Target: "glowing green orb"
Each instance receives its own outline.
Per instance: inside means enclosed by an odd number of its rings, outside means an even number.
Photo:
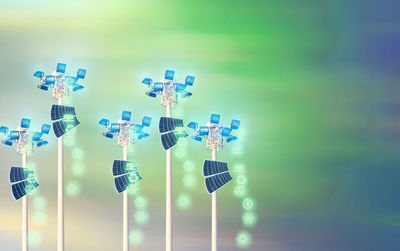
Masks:
[[[129,235],[129,239],[130,243],[131,243],[135,246],[139,246],[143,243],[144,239],[144,235],[142,231],[140,230],[132,230]]]
[[[86,171],[86,169],[84,165],[82,163],[78,162],[74,162],[71,167],[72,172],[75,176],[79,176],[80,177],[84,175]]]
[[[41,211],[37,211],[35,212],[34,212],[33,216],[34,222],[38,225],[42,225],[46,223],[47,221],[47,214],[45,212]]]
[[[242,217],[242,224],[247,227],[254,227],[252,226],[256,225],[257,221],[257,215],[255,213],[251,212],[245,212]]]
[[[185,175],[183,179],[183,183],[185,187],[189,188],[193,188],[197,185],[197,181],[196,176],[195,176],[191,174],[187,174],[189,175]]]
[[[127,190],[129,195],[135,195],[139,193],[140,191],[140,186],[137,182],[137,184],[132,184],[128,186]]]
[[[177,148],[175,151],[175,156],[180,159],[184,158],[186,155],[186,149],[184,148]]]
[[[72,197],[76,197],[80,194],[81,190],[81,187],[79,183],[75,181],[71,181],[66,185],[65,189],[67,196]]]
[[[29,233],[28,237],[29,243],[30,245],[35,246],[36,246],[40,244],[42,240],[42,236],[41,233],[35,230],[31,230]]]
[[[246,186],[242,185],[238,185],[236,186],[235,186],[233,190],[233,194],[237,197],[242,197],[246,195],[247,194],[247,190]]]
[[[247,179],[246,179],[245,175],[241,174],[239,175],[238,175],[236,179],[236,183],[239,185],[245,185],[247,183]]]
[[[136,209],[137,208],[139,209],[143,209],[147,208],[148,204],[148,203],[147,199],[143,196],[138,196],[135,200]]]
[[[187,139],[182,137],[180,138],[179,139],[177,143],[178,146],[181,147],[185,147],[187,144]]]
[[[45,198],[41,196],[38,196],[33,199],[33,204],[34,208],[38,209],[42,209],[46,208],[47,204],[47,202]]]
[[[143,225],[148,223],[150,216],[149,218],[149,213],[147,211],[143,210],[139,210],[135,212],[134,215],[135,222],[139,225]]]
[[[68,147],[72,146],[75,142],[75,138],[73,134],[67,134],[63,137],[63,141],[64,145],[68,146]]]
[[[177,207],[181,210],[186,210],[190,209],[193,203],[191,196],[187,194],[182,194],[178,196],[176,203],[177,203]]]
[[[244,209],[248,211],[252,211],[255,210],[256,204],[254,200],[250,198],[245,198],[242,203],[243,210]]]
[[[194,170],[194,166],[193,162],[189,161],[185,161],[183,166],[184,170],[184,171],[188,172],[192,172]]]
[[[82,150],[78,148],[74,148],[72,151],[72,155],[73,159],[78,160],[82,158],[83,156],[83,152]]]
[[[237,235],[235,240],[236,244],[239,248],[247,248],[251,245],[252,241],[252,238],[251,234],[247,231],[240,231]]]

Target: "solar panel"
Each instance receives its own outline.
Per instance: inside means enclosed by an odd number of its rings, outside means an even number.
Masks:
[[[156,98],[155,97],[158,95],[154,92],[146,92],[146,96],[147,95],[150,97]]]
[[[227,138],[226,141],[228,143],[232,141],[236,140],[239,138],[236,136],[231,136]]]
[[[142,125],[148,127],[150,126],[152,119],[153,118],[149,117],[145,116],[146,117],[143,117],[142,121]]]
[[[11,167],[9,177],[11,183],[17,182],[28,179],[29,178],[33,178],[34,173],[35,172],[31,169],[20,167]]]
[[[153,81],[151,80],[153,79],[148,78],[144,78],[146,79],[143,79],[142,83],[147,85],[151,85]]]
[[[159,123],[159,132],[162,133],[172,131],[176,129],[178,127],[184,127],[183,121],[184,120],[180,119],[165,117],[161,117]]]
[[[153,86],[153,92],[158,92],[163,91],[163,83],[159,82],[155,82]]]
[[[52,105],[51,112],[51,120],[57,120],[65,118],[63,117],[65,116],[70,118],[71,117],[76,115],[75,110],[75,108],[70,106],[56,105]]]
[[[37,87],[42,90],[47,91],[48,90],[48,86],[44,85],[38,85]]]
[[[217,174],[221,173],[229,171],[228,170],[228,166],[226,162],[215,161],[211,160],[205,160],[203,166],[203,174],[204,176],[208,176]]]
[[[120,124],[118,123],[111,123],[109,130],[111,133],[120,132]]]
[[[132,127],[132,131],[136,133],[142,132],[140,131],[143,129],[143,125],[134,124]]]
[[[84,79],[87,71],[84,69],[79,68],[77,72],[77,78]]]
[[[198,136],[204,136],[209,134],[209,128],[206,126],[200,126],[197,132]]]
[[[15,199],[16,200],[17,200],[24,196],[39,186],[39,185],[36,180],[37,179],[28,179],[30,180],[23,181],[12,185],[12,193]]]
[[[74,92],[85,88],[84,87],[83,85],[75,85],[73,88],[73,90]]]
[[[8,127],[2,126],[0,128],[0,133],[4,133],[4,134],[8,133],[9,129]]]
[[[185,80],[185,84],[191,86],[193,86],[194,81],[195,77],[193,76],[188,76],[190,75],[186,76]]]
[[[50,85],[55,83],[55,76],[49,75],[48,74],[45,78],[44,84],[45,83],[46,85]]]
[[[37,143],[37,147],[40,147],[49,143],[47,142],[49,141],[41,140]]]
[[[43,78],[44,76],[44,72],[40,71],[36,71],[33,75],[35,77],[39,78]]]
[[[176,92],[181,92],[185,90],[186,86],[185,84],[177,83],[176,82],[175,87]]]
[[[17,131],[10,131],[9,136],[9,140],[15,140],[19,139],[19,132]]]
[[[193,121],[189,123],[188,126],[188,127],[194,129],[195,131],[198,127],[198,123],[197,122],[193,122]]]
[[[161,135],[161,142],[164,149],[167,150],[171,148],[173,146],[177,144],[178,138],[183,137],[187,137],[188,135],[186,132],[182,131],[174,131],[176,132],[171,132]]]
[[[125,174],[132,172],[138,171],[137,167],[138,167],[136,162],[127,161],[121,160],[114,160],[112,170],[113,176],[117,176]]]
[[[174,78],[174,71],[170,70],[166,70],[165,75],[165,79],[169,80],[173,80]]]
[[[104,118],[100,120],[99,123],[100,125],[107,126],[111,123],[110,122],[108,119],[104,119]]]
[[[103,135],[104,136],[108,138],[112,138],[111,139],[113,138],[113,134],[111,133],[104,132]]]
[[[8,146],[12,146],[13,144],[13,142],[9,140],[3,140],[2,143]]]
[[[53,123],[53,130],[57,138],[61,137],[63,135],[71,130],[75,127],[80,124],[80,123],[75,116],[73,119],[74,120],[64,119]]]
[[[138,138],[139,140],[145,138],[145,137],[149,137],[149,134],[147,133],[140,133],[138,136]]]
[[[142,179],[138,172],[134,172],[129,174],[128,174],[117,177],[114,180],[115,187],[118,193],[120,193],[126,190],[129,185],[134,184],[141,180]]]
[[[212,176],[206,178],[205,181],[206,188],[209,193],[212,193],[220,188],[230,181],[232,178],[229,173],[230,172],[227,172]]]

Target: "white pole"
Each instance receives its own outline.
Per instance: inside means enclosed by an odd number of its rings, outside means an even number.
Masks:
[[[212,251],[217,251],[217,191],[216,191],[212,193]],[[217,152],[216,147],[213,147],[212,152],[212,160],[216,161],[217,159]]]
[[[27,195],[25,195],[22,199],[22,250],[24,251],[28,251],[28,210]],[[24,151],[23,150],[22,157],[22,167],[25,168],[26,168],[27,156],[26,152]]]
[[[129,251],[129,207],[128,192],[126,189],[123,193],[123,251]],[[127,144],[124,144],[123,149],[123,160],[127,161],[128,159],[128,157]]]
[[[172,180],[171,159],[171,148],[166,151],[166,251],[172,251]],[[171,105],[168,101],[166,108],[166,117],[171,117]]]
[[[64,172],[63,151],[63,138],[62,136],[58,138],[58,251],[64,251]],[[58,98],[58,104],[62,106],[62,98]]]

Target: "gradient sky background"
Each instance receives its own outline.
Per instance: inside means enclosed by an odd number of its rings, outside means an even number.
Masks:
[[[253,236],[253,244],[248,250],[295,251],[399,250],[400,246],[399,153],[400,126],[399,72],[400,58],[400,3],[391,0],[358,2],[349,0],[253,1],[113,0],[96,1],[2,0],[0,4],[0,124],[16,127],[22,117],[32,118],[32,126],[38,128],[43,121],[49,123],[50,105],[54,103],[49,94],[36,89],[37,81],[31,76],[35,70],[53,71],[57,62],[67,63],[67,70],[75,71],[79,67],[87,68],[86,88],[73,97],[80,122],[77,132],[79,145],[85,153],[86,176],[79,180],[82,187],[80,197],[65,199],[67,251],[121,250],[121,197],[115,194],[110,173],[111,160],[123,157],[116,143],[103,138],[97,122],[103,116],[116,121],[123,109],[132,110],[136,122],[144,115],[152,116],[151,138],[140,143],[129,158],[138,161],[143,178],[142,191],[149,199],[150,222],[144,229],[146,242],[134,250],[162,250],[164,246],[164,152],[160,146],[156,123],[165,110],[156,101],[144,95],[146,88],[139,82],[145,77],[160,78],[166,69],[175,69],[177,79],[183,80],[187,73],[196,76],[192,97],[181,105],[186,122],[193,120],[205,123],[212,112],[221,113],[224,124],[235,118],[242,120],[244,154],[239,157],[232,156],[229,145],[218,157],[231,165],[241,163],[247,166],[250,193],[257,201],[258,225],[249,230]],[[211,154],[201,144],[189,142],[187,151],[196,166],[200,185],[192,194],[195,201],[192,209],[184,212],[174,209],[175,250],[208,250],[210,242],[210,197],[201,186],[200,163]],[[48,221],[44,226],[30,225],[42,233],[41,243],[30,250],[54,250],[56,246],[56,141],[54,135],[49,134],[50,144],[29,158],[36,163],[40,180],[40,192],[47,200]],[[9,167],[21,163],[14,150],[3,145],[0,149],[0,250],[20,250],[20,203],[11,198],[8,177]],[[219,196],[219,217],[220,250],[239,250],[235,244],[235,236],[241,228],[241,202],[232,195],[233,181],[222,189]],[[183,172],[179,160],[174,160],[174,197],[180,192]],[[66,180],[71,179],[70,150],[66,149]]]

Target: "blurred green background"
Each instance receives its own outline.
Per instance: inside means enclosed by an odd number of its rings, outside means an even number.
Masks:
[[[50,74],[59,62],[67,63],[67,70],[72,74],[80,67],[88,69],[84,84],[86,88],[74,96],[73,101],[81,123],[75,131],[75,143],[66,150],[66,184],[79,184],[79,191],[70,193],[65,202],[66,249],[76,251],[121,249],[121,227],[122,198],[114,192],[110,171],[112,160],[122,158],[122,150],[113,142],[101,136],[102,129],[97,123],[102,116],[116,121],[124,109],[133,111],[133,120],[138,121],[145,115],[154,117],[150,130],[151,137],[136,145],[129,158],[138,162],[142,176],[141,193],[148,201],[149,222],[140,228],[143,238],[134,250],[162,250],[164,246],[165,155],[160,145],[156,124],[164,112],[158,101],[144,95],[146,88],[139,82],[145,77],[160,79],[166,69],[174,69],[176,79],[183,81],[187,73],[196,76],[192,97],[181,103],[176,113],[187,121],[207,122],[211,113],[220,113],[224,124],[235,118],[241,120],[241,155],[228,145],[217,157],[228,162],[231,169],[236,165],[246,166],[248,194],[256,203],[257,225],[247,226],[242,225],[242,201],[233,195],[236,180],[229,183],[219,192],[219,250],[239,250],[238,232],[245,231],[253,237],[249,250],[303,251],[358,250],[400,250],[400,201],[397,197],[399,189],[400,105],[399,93],[400,37],[399,3],[393,0],[375,1],[313,0],[291,1],[252,1],[115,0],[93,1],[3,0],[0,4],[0,124],[15,128],[22,117],[31,118],[33,129],[49,121],[50,106],[54,103],[49,94],[36,88],[37,80],[31,75],[38,69]],[[203,144],[188,141],[185,149],[186,157],[174,157],[174,199],[187,189],[181,184],[185,174],[183,163],[190,161],[194,164],[197,186],[189,192],[193,205],[185,211],[174,206],[174,250],[208,250],[210,245],[211,201],[203,186],[200,163],[211,155]],[[48,136],[50,144],[30,157],[29,161],[36,164],[40,185],[35,198],[31,200],[31,250],[54,250],[56,246],[56,213],[57,145],[53,133]],[[0,250],[20,250],[21,203],[12,198],[8,181],[9,166],[20,164],[20,157],[4,145],[0,148]],[[74,175],[74,150],[81,156],[85,171],[84,175]],[[133,231],[138,225],[132,220]]]

